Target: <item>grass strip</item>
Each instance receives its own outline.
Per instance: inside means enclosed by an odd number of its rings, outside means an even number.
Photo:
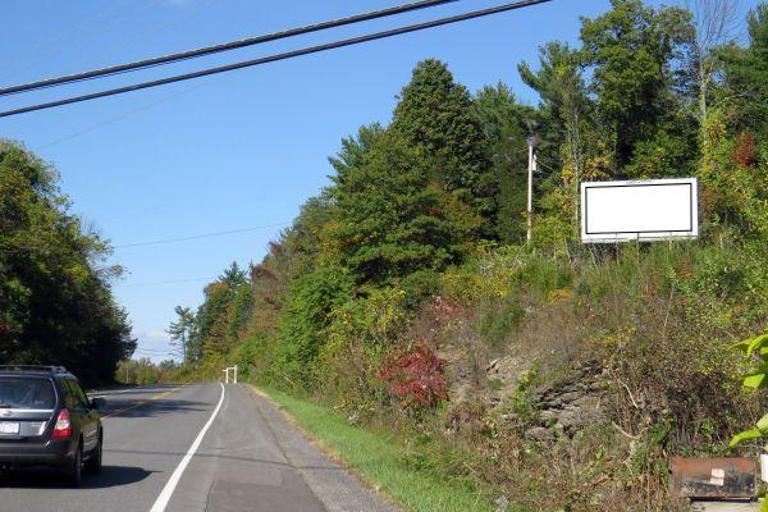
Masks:
[[[404,510],[410,512],[475,512],[492,511],[496,509],[469,489],[465,489],[430,471],[411,467],[406,463],[406,449],[394,438],[349,425],[344,417],[332,410],[312,402],[294,397],[274,389],[258,388],[269,397],[305,431],[318,440],[320,444],[373,487],[389,497]]]

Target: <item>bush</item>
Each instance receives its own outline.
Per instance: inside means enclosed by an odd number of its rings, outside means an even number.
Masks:
[[[292,386],[307,389],[316,383],[316,376],[313,371],[313,364],[326,340],[326,329],[331,324],[333,310],[351,298],[353,282],[351,276],[341,268],[319,267],[314,272],[297,278],[280,321],[280,330],[275,351],[272,368],[270,369],[271,379],[276,385],[284,386],[286,379]]]
[[[388,355],[379,375],[382,381],[388,384],[388,392],[405,410],[416,412],[433,407],[449,397],[446,392],[447,384],[443,377],[444,361],[422,344],[407,352],[393,352]]]

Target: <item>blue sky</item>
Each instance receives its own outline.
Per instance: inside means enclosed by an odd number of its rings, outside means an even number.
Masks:
[[[594,16],[608,9],[609,0],[555,0],[550,3],[492,17],[199,80],[0,120],[0,137],[18,140],[59,169],[63,190],[73,199],[73,211],[94,224],[115,246],[262,226],[270,227],[239,234],[168,244],[116,249],[112,262],[126,266],[126,276],[114,285],[117,299],[128,309],[142,354],[159,358],[168,350],[166,330],[177,304],[197,307],[202,297],[201,287],[234,260],[243,265],[262,259],[268,242],[297,214],[300,205],[329,182],[327,157],[337,151],[341,138],[372,121],[388,123],[398,90],[408,81],[412,67],[420,58],[435,57],[447,62],[458,80],[473,90],[501,80],[511,85],[522,100],[535,103],[537,98],[520,83],[515,67],[521,60],[536,62],[537,48],[549,40],[577,41],[580,16]],[[228,0],[39,0],[4,4],[0,48],[0,84],[8,85],[250,36],[392,5],[396,1]],[[483,0],[464,0],[453,5],[275,43],[93,83],[2,100],[1,110],[30,103],[248,58],[500,3]]]

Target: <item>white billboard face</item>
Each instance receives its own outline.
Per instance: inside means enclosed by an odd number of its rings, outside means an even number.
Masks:
[[[583,242],[593,243],[638,240],[664,240],[672,238],[694,238],[698,236],[698,193],[697,180],[693,178],[676,179],[581,183],[581,233]]]

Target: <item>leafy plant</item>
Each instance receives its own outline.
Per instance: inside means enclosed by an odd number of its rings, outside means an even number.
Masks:
[[[745,388],[749,388],[754,390],[768,386],[768,332],[759,336],[742,341],[733,345],[733,348],[744,351],[748,357],[759,356],[759,362],[752,367],[744,376],[742,382]],[[746,441],[761,438],[768,435],[768,413],[755,423],[754,427],[736,434],[728,443],[732,447]]]

